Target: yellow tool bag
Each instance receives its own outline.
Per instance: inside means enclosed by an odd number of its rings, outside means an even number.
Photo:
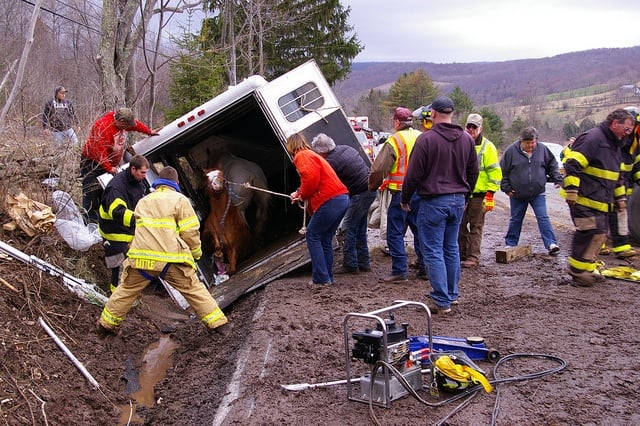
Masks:
[[[452,351],[450,352],[434,353],[432,359],[434,370],[434,379],[438,387],[442,390],[450,392],[459,392],[476,385],[480,384],[487,393],[492,392],[492,387],[487,378],[485,373],[462,351]]]

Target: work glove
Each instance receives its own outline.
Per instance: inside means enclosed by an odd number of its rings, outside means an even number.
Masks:
[[[483,204],[485,212],[489,212],[493,210],[494,206],[494,197],[493,199],[494,194],[491,192],[486,192],[483,202]]]
[[[578,190],[565,190],[565,197],[566,201],[569,206],[573,206],[576,202],[578,197]]]

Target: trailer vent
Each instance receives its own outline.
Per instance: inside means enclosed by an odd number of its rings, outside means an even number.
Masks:
[[[278,101],[278,105],[286,119],[290,122],[295,122],[306,115],[319,109],[324,105],[324,98],[317,86],[314,83],[310,82],[281,97]]]

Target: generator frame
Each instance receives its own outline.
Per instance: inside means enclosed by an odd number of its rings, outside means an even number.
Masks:
[[[361,381],[351,376],[350,330],[350,321],[354,318],[370,319],[376,322],[380,327],[382,331],[382,356],[384,360],[389,360],[389,353],[386,322],[380,315],[381,314],[411,306],[417,307],[423,309],[427,318],[427,334],[430,352],[433,352],[432,331],[432,322],[431,313],[426,304],[412,301],[395,300],[392,305],[366,313],[350,313],[346,314],[343,322],[345,350],[347,398],[352,401],[367,403],[372,403],[386,408],[390,408],[392,399],[390,390],[390,380],[393,377],[388,368],[383,368],[384,396],[384,402],[379,402],[374,400],[362,398],[354,395],[354,383]]]

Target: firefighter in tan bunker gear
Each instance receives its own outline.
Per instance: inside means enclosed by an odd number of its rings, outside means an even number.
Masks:
[[[188,198],[179,192],[177,170],[168,166],[161,171],[157,180],[153,184],[155,191],[141,199],[135,208],[136,224],[135,234],[127,258],[124,262],[121,282],[109,299],[98,321],[98,330],[99,334],[116,333],[134,302],[149,283],[151,278],[161,276],[182,294],[208,329],[223,327],[216,331],[226,334],[228,320],[204,285],[198,278],[195,271],[195,261],[201,257],[202,253],[199,229],[200,224]]]

